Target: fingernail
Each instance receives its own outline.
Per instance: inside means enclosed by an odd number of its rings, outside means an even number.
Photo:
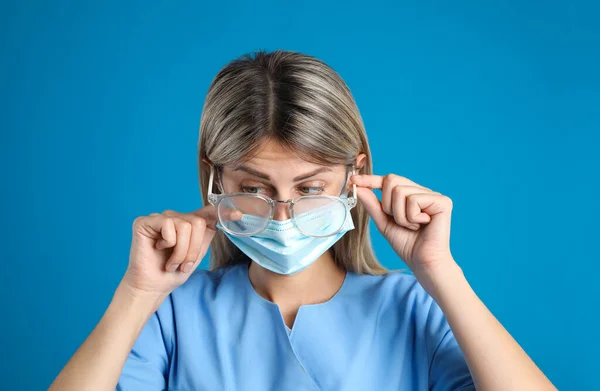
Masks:
[[[417,230],[421,227],[418,225],[411,225],[410,228],[414,230]]]
[[[179,264],[171,264],[168,268],[168,270],[169,272],[173,272],[178,268]]]
[[[192,268],[194,263],[192,262],[188,262],[182,267],[183,272],[188,273]]]

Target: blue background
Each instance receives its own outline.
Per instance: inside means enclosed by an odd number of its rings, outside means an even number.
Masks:
[[[600,369],[598,358],[599,262],[599,185],[600,77],[598,7],[582,2],[541,2],[513,0],[497,4],[417,1],[352,3],[290,2],[207,3],[95,2],[3,1],[0,10],[1,57],[0,90],[1,165],[2,169],[1,280],[2,390],[44,390],[100,320],[127,265],[133,218],[168,208],[187,212],[200,206],[196,156],[200,112],[209,83],[221,67],[242,53],[258,49],[286,49],[304,52],[326,61],[346,79],[358,103],[371,141],[376,173],[399,173],[453,198],[452,251],[478,295],[560,390],[593,389]],[[388,268],[405,267],[377,233],[374,240],[377,254]]]

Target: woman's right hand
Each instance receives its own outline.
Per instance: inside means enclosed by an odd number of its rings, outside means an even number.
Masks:
[[[212,204],[189,213],[181,213],[166,209],[162,214],[154,213],[147,216],[137,217],[133,223],[131,248],[128,268],[121,283],[131,294],[160,301],[164,300],[174,289],[183,284],[197,267],[206,253],[216,232],[216,211]]]

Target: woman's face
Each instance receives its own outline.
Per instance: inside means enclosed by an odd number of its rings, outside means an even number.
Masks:
[[[315,164],[302,159],[282,147],[278,143],[270,141],[266,143],[252,159],[240,165],[223,167],[221,179],[224,193],[233,193],[240,192],[265,195],[275,200],[288,200],[307,195],[321,195],[338,196],[346,191],[344,187],[348,174],[347,167],[343,165],[327,166]],[[276,204],[273,219],[278,220],[285,220],[290,218],[289,211],[289,204]]]

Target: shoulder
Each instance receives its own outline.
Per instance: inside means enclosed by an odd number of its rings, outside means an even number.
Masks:
[[[391,271],[383,275],[364,275],[352,274],[351,286],[348,291],[366,312],[377,311],[374,315],[382,319],[386,319],[392,322],[400,322],[405,325],[409,324],[418,329],[424,330],[434,328],[436,333],[441,332],[445,322],[444,316],[439,306],[417,280],[415,276],[403,271]]]
[[[241,273],[240,267],[245,267],[241,264],[221,268],[214,270],[209,270],[197,269],[182,285],[178,287],[167,297],[158,310],[158,315],[165,317],[175,312],[177,308],[186,308],[186,312],[189,312],[200,309],[200,306],[215,301],[217,297],[229,296],[222,291],[234,291],[236,286],[239,286],[239,280]]]
[[[235,265],[217,269],[212,271],[199,269],[193,272],[186,282],[174,290],[164,301],[153,316],[158,322],[166,340],[172,339],[175,332],[182,327],[176,327],[179,322],[183,324],[202,317],[209,313],[213,313],[220,308],[229,308],[239,296],[239,283],[244,265]]]
[[[223,296],[225,291],[233,290],[240,282],[242,276],[241,269],[247,265],[238,264],[236,265],[224,267],[214,270],[206,270],[198,269],[190,276],[186,282],[172,292],[170,296],[173,300],[180,301],[186,301],[201,297],[204,299],[214,298],[218,295]]]
[[[208,270],[198,269],[194,271],[187,281],[178,288],[178,290],[185,290],[197,288],[201,286],[217,286],[231,277],[232,272],[234,272],[244,265],[237,265],[222,267],[215,270]]]
[[[406,303],[424,304],[432,300],[428,293],[424,289],[414,276],[404,271],[391,271],[383,275],[364,275],[352,274],[352,280],[353,290],[362,295],[366,295],[374,299],[385,300],[391,300],[397,303],[400,301]]]

